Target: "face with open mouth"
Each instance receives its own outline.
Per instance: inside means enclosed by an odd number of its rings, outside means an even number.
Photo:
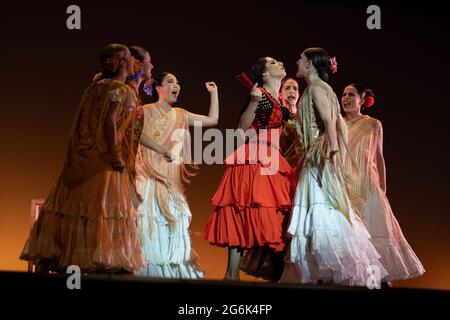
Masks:
[[[280,94],[280,98],[282,101],[283,105],[296,106],[299,99],[299,88],[298,83],[296,80],[292,79],[287,79],[282,86]]]
[[[163,80],[161,84],[161,86],[157,87],[159,97],[163,99],[168,103],[171,105],[177,101],[181,88],[176,77],[172,74],[168,73],[166,76]]]
[[[364,101],[359,94],[357,90],[357,89],[352,86],[347,86],[344,90],[341,100],[343,109],[345,113],[354,112],[358,111],[361,107],[364,102]]]

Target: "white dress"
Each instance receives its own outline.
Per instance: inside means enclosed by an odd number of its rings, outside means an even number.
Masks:
[[[288,234],[292,237],[289,251],[287,255],[285,267],[280,282],[308,283],[327,282],[344,285],[378,287],[382,278],[386,277],[386,272],[379,260],[380,256],[370,241],[370,236],[360,218],[355,214],[350,201],[354,199],[353,195],[349,194],[345,186],[346,178],[339,158],[345,149],[341,148],[336,158],[336,166],[329,159],[323,159],[329,145],[324,127],[314,107],[310,91],[312,86],[317,86],[328,97],[332,117],[338,129],[338,139],[341,147],[346,141],[346,126],[339,112],[339,104],[333,90],[324,82],[318,79],[310,84],[301,98],[301,105],[297,121],[300,140],[302,144],[304,161],[294,199],[291,219],[288,229]]]
[[[170,230],[168,221],[163,215],[157,203],[157,199],[150,191],[153,183],[152,178],[148,178],[144,184],[143,189],[143,203],[138,207],[139,222],[143,252],[148,265],[139,271],[139,275],[148,277],[167,278],[198,279],[204,277],[204,273],[191,256],[191,241],[189,232],[189,228],[192,216],[188,205],[185,201],[180,203],[178,207],[171,194],[169,196],[169,209],[177,221],[173,230]],[[153,217],[149,220],[148,213],[151,209],[153,213]],[[152,231],[149,230],[149,223],[152,223]]]
[[[299,183],[295,194],[291,220],[288,231],[292,238],[287,262],[280,282],[313,283],[320,281],[355,286],[371,286],[372,274],[379,281],[387,274],[379,261],[380,256],[371,243],[369,234],[361,221],[351,209],[350,214],[350,223],[343,213],[330,206],[316,180],[317,175],[312,169]]]

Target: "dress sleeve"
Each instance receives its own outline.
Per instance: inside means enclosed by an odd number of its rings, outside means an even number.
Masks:
[[[127,110],[131,110],[135,109],[136,105],[136,100],[133,91],[130,89],[128,89],[124,94],[125,103],[125,107]]]
[[[106,95],[107,99],[111,102],[121,102],[123,98],[123,95],[119,87],[115,89],[111,90],[106,93]]]

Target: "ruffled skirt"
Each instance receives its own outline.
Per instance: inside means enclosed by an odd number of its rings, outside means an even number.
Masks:
[[[126,171],[121,173],[106,169],[79,185],[70,189],[66,187],[61,177],[41,208],[38,218],[31,231],[20,258],[36,263],[40,260],[48,260],[51,264],[51,269],[58,271],[64,270],[70,265],[76,265],[86,272],[99,272],[107,270],[132,272],[141,269],[145,264],[142,253],[135,208],[138,202],[130,177]]]
[[[139,217],[139,225],[143,248],[144,255],[147,265],[139,271],[138,275],[142,276],[160,278],[191,279],[198,279],[204,277],[204,273],[197,261],[199,257],[191,247],[191,240],[189,232],[189,228],[192,216],[188,205],[186,201],[182,201],[176,202],[172,194],[169,194],[169,209],[171,213],[176,219],[176,223],[173,229],[169,228],[169,223],[165,217],[158,203],[155,193],[150,192],[155,181],[149,177],[144,181],[139,189],[144,200],[138,209]],[[184,195],[178,195],[177,199],[184,199]]]
[[[264,165],[259,162],[227,165],[226,171],[212,200],[212,204],[216,206],[214,212],[207,222],[205,229],[205,238],[210,244],[225,247],[239,247],[245,249],[249,249],[266,245],[278,252],[283,250],[285,244],[284,237],[285,231],[283,227],[288,214],[291,208],[291,197],[292,189],[291,185],[292,169],[277,149],[273,154],[277,157],[275,162]]]
[[[317,182],[314,169],[308,169],[302,176],[296,191],[293,210],[288,232],[292,237],[291,243],[282,277],[281,282],[307,283],[328,282],[345,285],[377,287],[387,274],[379,260],[380,256],[370,241],[370,236],[361,220],[350,209],[350,216],[348,220],[343,213],[330,206],[327,202],[322,191]]]
[[[388,200],[384,192],[377,186],[373,186],[372,190],[368,193],[368,197],[361,214],[363,222],[371,236],[371,241],[381,256],[381,262],[389,274],[384,279],[384,281],[400,280],[412,278],[422,275],[425,271],[420,261],[406,240],[399,225],[393,213]]]

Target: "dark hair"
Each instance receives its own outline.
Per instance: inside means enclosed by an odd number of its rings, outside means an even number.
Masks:
[[[282,79],[280,89],[280,93],[284,85],[288,80],[292,80],[296,82],[298,84],[299,84],[298,80],[292,77],[286,77]]]
[[[262,86],[264,82],[263,79],[263,74],[266,70],[267,57],[263,57],[254,62],[248,74],[249,78],[251,79],[253,83],[258,83],[259,86]]]
[[[157,101],[159,100],[159,96],[158,93],[156,89],[157,86],[162,86],[162,83],[166,76],[170,74],[169,72],[162,72],[158,74],[152,79],[153,94],[153,98]]]
[[[100,54],[99,60],[101,65],[102,65],[102,73],[101,78],[111,78],[115,76],[116,76],[119,71],[119,68],[113,72],[109,70],[108,65],[108,59],[114,57],[121,59],[124,55],[124,52],[126,52],[127,48],[125,45],[119,44],[107,44],[102,50]]]
[[[254,62],[249,72],[248,71],[248,75],[250,79],[253,83],[258,83],[258,86],[262,86],[264,84],[263,77],[263,73],[266,71],[267,57],[263,57]],[[290,117],[290,113],[288,109],[282,106],[283,120],[283,121],[287,121]],[[250,102],[250,97],[248,97],[245,104],[241,110],[240,114],[240,118],[241,117],[243,113],[244,113]],[[266,116],[268,120],[269,119],[271,115],[272,111],[271,109],[270,111],[266,112]]]
[[[127,48],[129,49],[131,54],[133,57],[141,62],[143,62],[146,53],[149,51],[139,46],[131,46]]]
[[[368,108],[372,107],[375,102],[375,95],[372,89],[365,88],[365,87],[359,84],[353,83],[351,83],[347,86],[350,86],[356,89],[361,98],[365,100],[363,105],[361,106],[364,108]],[[366,99],[367,97],[371,97],[373,99]]]
[[[321,48],[308,48],[303,52],[306,57],[310,60],[316,69],[318,73],[319,76],[323,81],[328,82],[329,78],[330,62],[330,57],[328,53],[325,49]]]
[[[258,60],[254,62],[250,70],[247,74],[250,79],[253,83],[253,84],[258,83],[258,86],[262,86],[264,82],[263,79],[262,75],[266,70],[267,57],[263,57],[258,59]],[[245,111],[250,101],[250,97],[247,97],[247,98],[243,107],[240,112],[239,116],[240,118]]]

